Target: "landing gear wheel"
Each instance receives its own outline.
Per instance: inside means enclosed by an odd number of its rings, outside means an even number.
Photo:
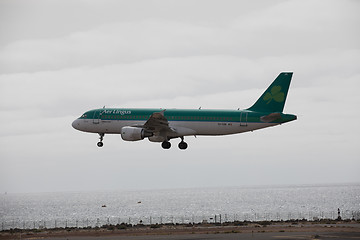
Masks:
[[[103,146],[103,141],[102,143],[105,134],[103,133],[99,133],[100,138],[99,136],[100,141],[96,144],[98,145],[96,146],[101,147]]]
[[[178,144],[179,149],[183,150],[187,149],[188,145],[186,142],[182,141]]]
[[[166,141],[162,142],[162,145],[161,145],[163,149],[170,149],[171,145],[172,144],[168,141]]]

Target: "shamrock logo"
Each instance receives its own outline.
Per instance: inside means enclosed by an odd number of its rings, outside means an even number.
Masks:
[[[281,93],[281,86],[276,86],[272,87],[271,91],[266,93],[263,99],[268,102],[265,104],[268,104],[273,100],[277,102],[283,102],[285,97],[285,95],[282,91]]]

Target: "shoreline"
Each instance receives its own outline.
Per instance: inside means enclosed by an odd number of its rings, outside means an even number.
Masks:
[[[332,233],[338,232],[347,233],[355,233],[360,235],[360,221],[348,220],[321,220],[317,221],[297,220],[291,221],[283,221],[235,222],[218,224],[212,223],[186,224],[162,224],[144,225],[140,224],[136,225],[125,224],[109,225],[103,225],[102,227],[74,228],[38,229],[18,229],[4,230],[0,232],[0,240],[7,239],[38,239],[69,238],[104,237],[137,236],[173,236],[193,234],[237,234],[272,233]]]

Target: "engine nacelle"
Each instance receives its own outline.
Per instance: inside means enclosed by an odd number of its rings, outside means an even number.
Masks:
[[[142,128],[134,127],[123,127],[121,131],[121,136],[123,140],[128,141],[137,141],[142,140],[146,137],[150,137],[154,135],[150,132],[149,132]]]

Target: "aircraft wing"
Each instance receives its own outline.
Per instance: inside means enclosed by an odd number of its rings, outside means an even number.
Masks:
[[[138,126],[134,126],[136,127],[140,127],[154,134],[154,136],[160,136],[166,139],[166,138],[170,137],[171,138],[184,136],[189,135],[196,135],[196,131],[192,129],[187,128],[178,126],[174,127],[170,127],[168,121],[164,115],[165,110],[158,112],[153,113],[145,123],[144,125]]]
[[[153,113],[143,126],[146,130],[154,132],[174,132],[174,130],[169,127],[169,123],[165,116],[164,115],[165,110],[158,112]]]

